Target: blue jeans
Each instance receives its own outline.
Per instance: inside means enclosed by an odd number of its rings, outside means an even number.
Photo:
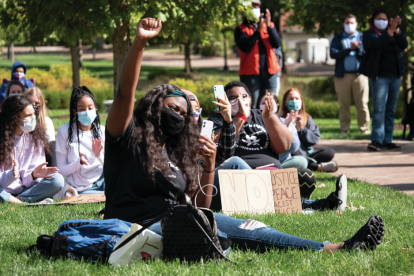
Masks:
[[[64,179],[62,175],[55,173],[52,178],[44,178],[39,182],[33,186],[25,190],[21,193],[17,195],[22,201],[29,202],[35,202],[40,201],[46,198],[50,198],[57,193],[63,188],[64,184]],[[10,193],[7,192],[0,188],[0,202],[3,201],[8,202],[10,198]]]
[[[93,183],[92,187],[88,189],[81,192],[78,193],[80,194],[104,194],[105,189],[105,185],[103,173],[98,180]]]
[[[277,86],[277,81],[278,77],[277,74],[275,74],[271,75],[267,73],[263,73],[262,75],[244,75],[240,76],[240,81],[244,83],[248,88],[251,94],[252,98],[252,108],[259,108],[258,103],[259,105],[258,100],[260,93],[266,89],[268,89],[274,92],[278,91]]]
[[[251,170],[251,168],[244,160],[239,157],[234,156],[224,162],[215,169],[214,183],[214,187],[215,186],[217,190],[217,194],[212,199],[211,206],[210,204],[210,209],[219,211],[220,209],[221,211],[221,200],[219,182],[218,170],[222,169],[226,170],[231,169],[241,170],[246,169]],[[212,193],[215,194],[215,191]]]
[[[293,248],[298,249],[311,249],[317,251],[322,251],[326,244],[330,244],[327,241],[322,243],[301,238],[283,233],[263,224],[254,229],[244,225],[248,220],[237,219],[220,214],[214,213],[218,228],[220,231],[219,235],[231,239],[234,245],[238,246],[240,248],[247,248],[251,250],[255,250],[258,249],[263,252],[266,248],[273,247],[281,249]],[[160,222],[157,222],[150,226],[148,229],[162,236]],[[253,227],[256,223],[249,223]]]
[[[393,139],[393,135],[395,116],[395,111],[397,102],[399,95],[401,83],[401,77],[378,77],[376,80],[371,78],[372,93],[374,110],[372,117],[372,129],[371,140],[372,142],[376,141],[382,144],[391,143]]]
[[[301,156],[293,156],[290,158],[285,160],[281,163],[281,167],[282,169],[293,168],[297,168],[298,172],[299,171],[304,168],[307,168],[308,166],[308,161],[305,157]]]

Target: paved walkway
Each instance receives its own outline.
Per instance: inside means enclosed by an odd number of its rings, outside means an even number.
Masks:
[[[152,66],[184,67],[184,57],[183,53],[177,53],[173,52],[167,53],[159,53],[149,47],[147,51],[144,52],[143,65]],[[286,64],[286,69],[288,74],[298,76],[334,76],[334,66],[322,65],[306,63],[295,63],[293,64]],[[224,57],[204,57],[196,55],[191,55],[191,64],[193,68],[205,68],[224,69]],[[39,46],[35,48],[38,53],[47,54],[57,54],[70,55],[69,48],[61,46]],[[95,56],[97,60],[102,59],[113,60],[113,56],[112,49],[108,49],[104,50],[98,50]],[[230,71],[239,71],[239,58],[227,58],[227,64]],[[29,54],[33,47],[15,47],[15,59],[18,60],[18,55],[23,54]],[[91,49],[84,49],[83,59],[92,59],[93,55]],[[2,56],[7,56],[7,47],[4,47]]]
[[[402,150],[384,150],[380,152],[372,152],[367,150],[367,145],[371,142],[368,140],[321,140],[315,148],[316,150],[321,148],[330,147],[334,149],[336,153],[334,160],[338,163],[339,167],[338,171],[333,174],[338,175],[343,173],[349,178],[354,178],[360,180],[364,180],[370,183],[388,186],[414,196],[414,142],[398,140],[394,141],[402,146]]]

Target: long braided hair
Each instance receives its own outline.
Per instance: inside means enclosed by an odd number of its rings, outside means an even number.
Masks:
[[[95,106],[97,115],[95,119],[92,123],[92,130],[94,138],[101,138],[102,132],[100,126],[100,119],[98,109],[97,102],[94,96],[90,90],[85,86],[81,86],[83,87],[78,87],[73,90],[71,96],[69,111],[70,117],[68,132],[68,145],[72,144],[73,134],[74,131],[72,126],[76,125],[76,129],[78,145],[78,150],[80,153],[79,133],[79,129],[78,124],[80,123],[78,120],[78,116],[74,114],[74,111],[77,112],[78,101],[82,98],[86,96],[90,97],[93,101]]]

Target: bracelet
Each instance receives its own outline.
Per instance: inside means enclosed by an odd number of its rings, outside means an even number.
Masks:
[[[238,112],[236,115],[236,116],[240,118],[246,122],[247,122],[247,117],[243,115]]]
[[[214,168],[212,171],[208,171],[205,169],[204,168],[204,172],[208,173],[212,173],[216,170]]]

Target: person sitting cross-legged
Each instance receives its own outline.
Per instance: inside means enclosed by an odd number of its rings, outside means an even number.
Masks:
[[[70,113],[70,121],[59,128],[56,138],[56,151],[57,165],[62,175],[66,177],[65,186],[63,190],[54,198],[64,198],[80,194],[103,194],[105,189],[105,184],[103,175],[104,155],[104,151],[103,144],[105,140],[104,132],[105,128],[100,123],[100,119],[96,99],[90,90],[87,87],[83,86],[74,89],[71,96],[69,111]]]
[[[139,21],[135,39],[126,58],[121,75],[120,86],[116,94],[107,119],[105,147],[106,160],[104,171],[106,186],[105,219],[115,218],[146,226],[155,233],[162,235],[160,222],[152,221],[173,206],[180,204],[177,194],[186,192],[192,197],[193,203],[199,207],[210,208],[213,187],[207,183],[213,183],[214,179],[215,159],[217,148],[212,140],[199,134],[199,130],[195,123],[190,102],[187,95],[177,87],[171,84],[163,84],[151,89],[140,101],[134,111],[135,91],[139,77],[145,46],[149,39],[158,35],[161,29],[161,20],[157,21],[152,18],[144,18]],[[258,221],[238,219],[214,213],[220,235],[227,235],[236,246],[253,250],[270,248],[292,249],[334,252],[339,250],[374,249],[381,243],[385,225],[380,216],[373,216],[352,238],[337,244],[325,242],[312,241],[280,232]],[[199,188],[204,190],[195,200],[194,196]],[[199,167],[200,156],[204,161],[204,167]],[[197,173],[198,169],[201,174],[198,182]]]
[[[249,90],[246,85],[238,81],[234,81],[227,84],[224,89],[231,105],[231,118],[224,118],[222,114],[215,114],[209,118],[214,124],[214,131],[219,136],[226,121],[231,119],[234,123],[236,127],[236,149],[234,155],[243,159],[250,167],[254,169],[258,167],[270,165],[277,168],[281,168],[281,164],[278,155],[287,151],[291,146],[292,140],[292,136],[289,130],[282,122],[277,114],[273,113],[274,101],[268,100],[270,110],[264,108],[263,112],[257,109],[251,109],[251,98]]]
[[[36,118],[34,109],[31,101],[23,96],[14,96],[8,98],[4,101],[0,115],[0,201],[15,203],[30,202],[37,202],[51,197],[60,191],[64,184],[64,179],[58,172],[59,170],[55,167],[46,167],[45,152],[49,152],[49,146],[45,131],[39,123],[39,118]]]

